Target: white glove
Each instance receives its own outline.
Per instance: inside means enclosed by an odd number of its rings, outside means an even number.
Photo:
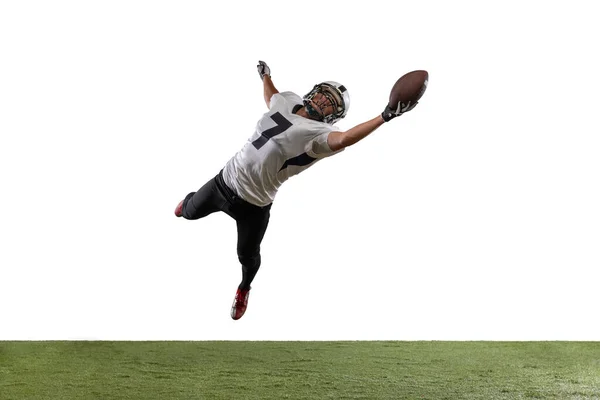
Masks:
[[[270,77],[270,69],[267,64],[263,61],[259,61],[259,64],[257,65],[258,73],[262,80],[266,74],[268,76]]]

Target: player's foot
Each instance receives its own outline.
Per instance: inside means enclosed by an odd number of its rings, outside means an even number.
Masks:
[[[231,311],[231,316],[234,320],[238,320],[243,316],[245,312],[247,307],[250,289],[244,290],[238,288],[235,296]]]
[[[182,217],[183,199],[178,205],[175,210],[174,212],[176,217]]]

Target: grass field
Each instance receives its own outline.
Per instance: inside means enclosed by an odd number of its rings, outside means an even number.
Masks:
[[[600,399],[600,342],[286,342],[0,342],[0,399],[286,399],[562,399]]]

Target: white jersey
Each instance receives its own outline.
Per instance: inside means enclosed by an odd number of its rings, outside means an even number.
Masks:
[[[291,92],[281,92],[273,95],[270,101],[270,109],[257,123],[255,132],[241,150],[227,162],[223,170],[223,179],[228,186],[237,192],[240,197],[250,203],[261,207],[272,203],[280,186],[289,178],[307,169],[321,159],[343,151],[343,149],[335,152],[326,144],[329,133],[339,128],[325,123],[302,117],[293,113],[294,107],[303,104],[302,98]]]

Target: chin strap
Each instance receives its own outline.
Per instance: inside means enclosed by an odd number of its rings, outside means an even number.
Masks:
[[[294,114],[296,114],[303,106],[302,104],[298,104],[294,106],[292,112]]]

